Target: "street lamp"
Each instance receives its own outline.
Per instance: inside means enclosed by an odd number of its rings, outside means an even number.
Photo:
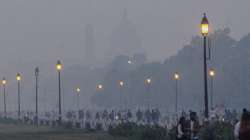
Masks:
[[[79,94],[81,90],[80,89],[79,87],[77,88],[76,89],[77,94]]]
[[[209,31],[209,23],[205,13],[204,14],[204,15],[201,22],[201,34],[203,37],[203,45],[204,49],[203,56],[204,56],[203,61],[204,65],[203,63],[204,70],[203,68],[204,72],[204,94],[205,92],[204,96],[205,112],[205,117],[207,120],[209,116],[208,109],[208,95],[207,80],[207,54],[206,50],[207,38]]]
[[[18,119],[20,120],[21,113],[21,109],[20,96],[20,86],[21,76],[19,72],[18,74],[17,72],[16,79],[18,83]]]
[[[209,74],[211,77],[214,77],[215,75],[216,74],[214,69],[210,69]]]
[[[7,118],[6,104],[6,86],[7,82],[5,78],[6,77],[3,77],[2,82],[3,88],[4,102],[4,117]]]
[[[211,89],[211,94],[210,94],[211,96],[210,99],[211,97],[210,101],[211,101],[210,105],[211,103],[211,110],[213,107],[213,89],[214,91],[213,84],[214,82],[213,81],[216,74],[215,70],[214,69],[210,69],[209,72],[209,74],[211,81],[210,85],[211,87],[210,91]]]
[[[36,112],[35,116],[36,114],[35,118],[35,122],[37,126],[39,125],[38,118],[38,83],[39,69],[37,66],[35,69],[35,87],[36,101],[36,110],[35,114]]]
[[[175,92],[176,90],[175,99],[175,112],[177,116],[178,113],[178,81],[180,80],[180,76],[178,72],[176,72],[174,73],[175,87]]]
[[[122,87],[124,86],[124,82],[123,81],[119,81],[119,86]]]
[[[97,87],[98,92],[99,91],[103,90],[103,85],[102,84],[98,84]]]
[[[58,60],[56,65],[56,69],[58,73],[58,86],[59,100],[59,113],[58,122],[60,125],[62,121],[62,117],[61,102],[61,76],[62,64],[60,60]]]
[[[79,101],[81,89],[78,87],[75,89],[77,96],[77,103],[78,113],[80,109]]]
[[[152,79],[148,78],[145,80],[146,85],[150,85],[152,81],[150,80]]]
[[[151,78],[146,78],[145,83],[148,94],[147,98],[148,96],[148,110],[150,107],[150,89],[152,82]]]
[[[177,80],[181,79],[180,78],[179,72],[178,74],[177,71],[174,75],[174,79]]]
[[[120,93],[119,98],[120,96],[120,110],[122,107],[122,97],[123,91],[122,91],[125,83],[123,81],[119,81],[119,85]]]

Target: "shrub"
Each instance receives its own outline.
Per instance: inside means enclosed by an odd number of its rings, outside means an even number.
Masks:
[[[73,122],[69,121],[67,122],[65,122],[64,127],[68,129],[72,129],[73,127]]]
[[[118,125],[115,127],[109,127],[109,134],[114,135],[112,136],[117,136],[130,137],[137,140],[166,140],[167,138],[167,134],[165,128],[155,125],[154,126],[146,125],[138,125],[134,123],[126,122],[128,123],[122,123]]]
[[[10,123],[15,124],[19,123],[20,122],[16,120],[11,118],[0,118],[0,123],[5,124],[12,124]]]
[[[91,126],[90,122],[85,122],[85,129],[87,130],[91,130]]]
[[[75,126],[77,127],[75,128],[81,128],[81,126],[80,122],[76,122]]]
[[[98,131],[104,130],[103,129],[102,123],[97,123],[96,126],[95,130],[96,129]]]
[[[215,122],[211,123],[207,126],[202,129],[200,133],[200,136],[201,140],[234,140],[233,130],[233,126],[231,124],[224,122]]]
[[[145,128],[143,132],[142,133],[141,140],[166,140],[167,136],[166,130],[164,128],[157,126],[152,126],[154,127],[149,127]]]

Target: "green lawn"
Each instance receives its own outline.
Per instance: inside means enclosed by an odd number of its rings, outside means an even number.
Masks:
[[[124,138],[113,137],[103,132],[85,132],[81,130],[74,130],[60,129],[44,127],[38,127],[38,128],[34,126],[24,125],[18,124],[20,125],[8,124],[0,124],[0,140],[126,140],[128,139]]]

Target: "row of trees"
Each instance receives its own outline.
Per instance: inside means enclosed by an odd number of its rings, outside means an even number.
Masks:
[[[201,38],[196,36],[192,38],[190,44],[186,45],[175,55],[165,60],[164,63],[157,62],[136,64],[136,61],[131,64],[126,63],[130,58],[126,56],[117,57],[110,65],[106,67],[106,73],[101,82],[105,87],[101,93],[97,92],[95,96],[92,99],[96,105],[110,107],[121,104],[119,99],[121,95],[117,82],[122,79],[125,83],[125,87],[122,93],[123,103],[131,107],[140,106],[144,106],[146,98],[150,97],[152,107],[163,107],[170,110],[174,109],[175,85],[173,78],[174,72],[179,72],[181,76],[179,88],[180,92],[179,93],[180,109],[202,109],[204,91],[203,93],[202,58],[202,42]],[[228,28],[215,31],[210,37],[210,50],[211,56],[208,68],[214,68],[216,71],[216,76],[214,80],[214,103],[218,105],[226,105],[227,107],[240,108],[250,106],[249,97],[250,99],[250,79],[250,34],[243,37],[238,41],[230,36],[230,31]],[[146,91],[144,80],[149,77],[153,78],[150,93]]]

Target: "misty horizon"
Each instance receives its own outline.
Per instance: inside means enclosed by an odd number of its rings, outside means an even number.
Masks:
[[[200,36],[199,26],[202,15],[206,11],[211,25],[211,33],[218,29],[231,28],[230,36],[238,40],[250,32],[246,28],[250,22],[248,15],[250,9],[247,6],[250,2],[242,1],[225,0],[221,1],[200,1],[196,0],[182,1],[169,1],[159,0],[152,2],[149,0],[139,0],[117,1],[107,0],[103,1],[93,0],[86,0],[82,1],[78,0],[69,1],[65,0],[56,0],[52,1],[48,0],[39,1],[23,0],[16,0],[14,1],[0,1],[0,45],[2,50],[0,53],[1,76],[6,77],[9,83],[9,93],[16,93],[16,85],[15,76],[17,72],[21,73],[23,77],[22,93],[30,93],[26,96],[33,95],[34,88],[32,85],[34,78],[34,67],[39,66],[41,73],[41,93],[43,93],[46,87],[43,83],[47,83],[48,79],[53,78],[56,86],[56,78],[55,63],[59,58],[63,63],[65,71],[66,70],[78,65],[84,67],[90,63],[96,67],[104,67],[111,62],[116,54],[112,51],[112,47],[119,46],[115,43],[111,43],[113,38],[117,35],[116,30],[120,31],[120,25],[124,25],[124,11],[126,14],[125,32],[127,27],[132,30],[128,34],[132,33],[134,44],[140,45],[140,51],[146,54],[147,58],[147,62],[163,62],[168,58],[175,55],[196,36]],[[92,44],[94,57],[91,59],[86,60],[86,44]],[[91,26],[91,37],[86,37],[86,27]],[[88,43],[86,38],[92,38],[93,43]],[[120,53],[128,53],[121,49]],[[56,88],[48,92],[56,92]],[[135,45],[133,52],[137,49]],[[110,58],[110,54],[115,54]]]

